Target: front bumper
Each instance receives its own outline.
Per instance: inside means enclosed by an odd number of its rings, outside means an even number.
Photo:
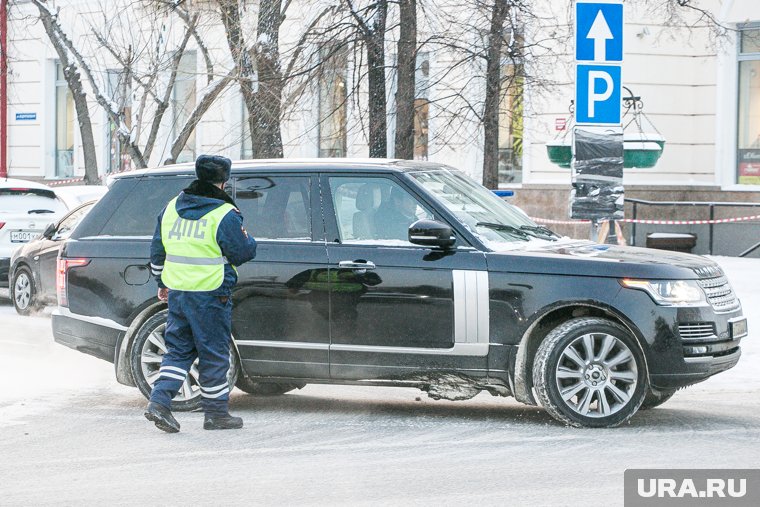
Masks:
[[[716,374],[728,370],[737,364],[741,355],[741,349],[737,347],[735,351],[728,355],[701,359],[697,361],[691,358],[686,358],[687,366],[685,369],[692,370],[684,373],[650,374],[650,383],[655,389],[666,390],[671,390],[697,383],[703,381]]]
[[[674,307],[656,306],[646,294],[633,291],[622,291],[625,298],[626,315],[632,318],[633,324],[640,332],[652,387],[662,390],[671,390],[703,381],[711,376],[729,369],[736,365],[741,355],[740,342],[747,335],[733,336],[731,323],[743,319],[741,307],[729,312],[717,313],[712,306],[688,307]]]

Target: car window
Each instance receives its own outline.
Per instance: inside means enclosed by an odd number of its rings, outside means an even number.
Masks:
[[[364,177],[330,177],[329,181],[341,242],[350,243],[408,244],[408,227],[416,221],[423,218],[432,219],[434,215],[410,193],[390,178]]]
[[[57,240],[61,240],[68,237],[76,226],[82,219],[92,208],[95,203],[93,202],[82,206],[74,210],[61,221],[52,239]]]
[[[309,178],[304,176],[257,176],[255,177],[243,177],[235,179],[235,200],[243,216],[246,229],[256,239],[311,241],[311,216]]]
[[[152,236],[155,231],[158,216],[168,202],[192,181],[191,177],[183,178],[174,177],[164,178],[147,177],[141,179],[121,202],[101,231],[100,235],[117,236]]]

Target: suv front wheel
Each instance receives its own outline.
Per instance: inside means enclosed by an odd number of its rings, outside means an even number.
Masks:
[[[168,310],[164,310],[157,313],[146,320],[135,335],[130,354],[130,364],[136,385],[145,397],[149,399],[153,385],[158,377],[163,355],[167,352],[164,336]],[[172,402],[172,410],[181,411],[192,411],[201,407],[201,395],[199,379],[198,358],[193,363],[184,382],[177,395]],[[231,346],[230,355],[230,369],[227,375],[228,383],[230,387],[234,386],[238,375],[238,369],[237,356]]]
[[[551,331],[539,347],[534,360],[533,371],[533,381],[541,405],[557,420],[576,427],[614,427],[628,420],[640,407],[648,390],[646,366],[643,355],[634,337],[621,325],[603,318],[586,317],[569,320]]]

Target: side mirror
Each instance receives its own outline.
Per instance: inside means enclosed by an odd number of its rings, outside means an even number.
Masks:
[[[46,228],[42,234],[43,237],[47,239],[51,239],[55,233],[57,228],[55,223],[49,223]]]
[[[410,226],[408,235],[410,243],[426,246],[447,249],[453,247],[456,240],[452,233],[452,228],[443,223],[432,220],[423,219],[415,222]]]

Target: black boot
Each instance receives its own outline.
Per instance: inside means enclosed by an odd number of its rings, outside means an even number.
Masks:
[[[204,428],[206,430],[235,429],[239,429],[243,427],[243,422],[242,418],[233,416],[228,413],[221,414],[205,413]]]
[[[175,433],[180,431],[180,425],[174,417],[169,409],[158,403],[154,402],[150,402],[144,414],[147,420],[154,422],[156,427],[161,430],[168,433]]]

